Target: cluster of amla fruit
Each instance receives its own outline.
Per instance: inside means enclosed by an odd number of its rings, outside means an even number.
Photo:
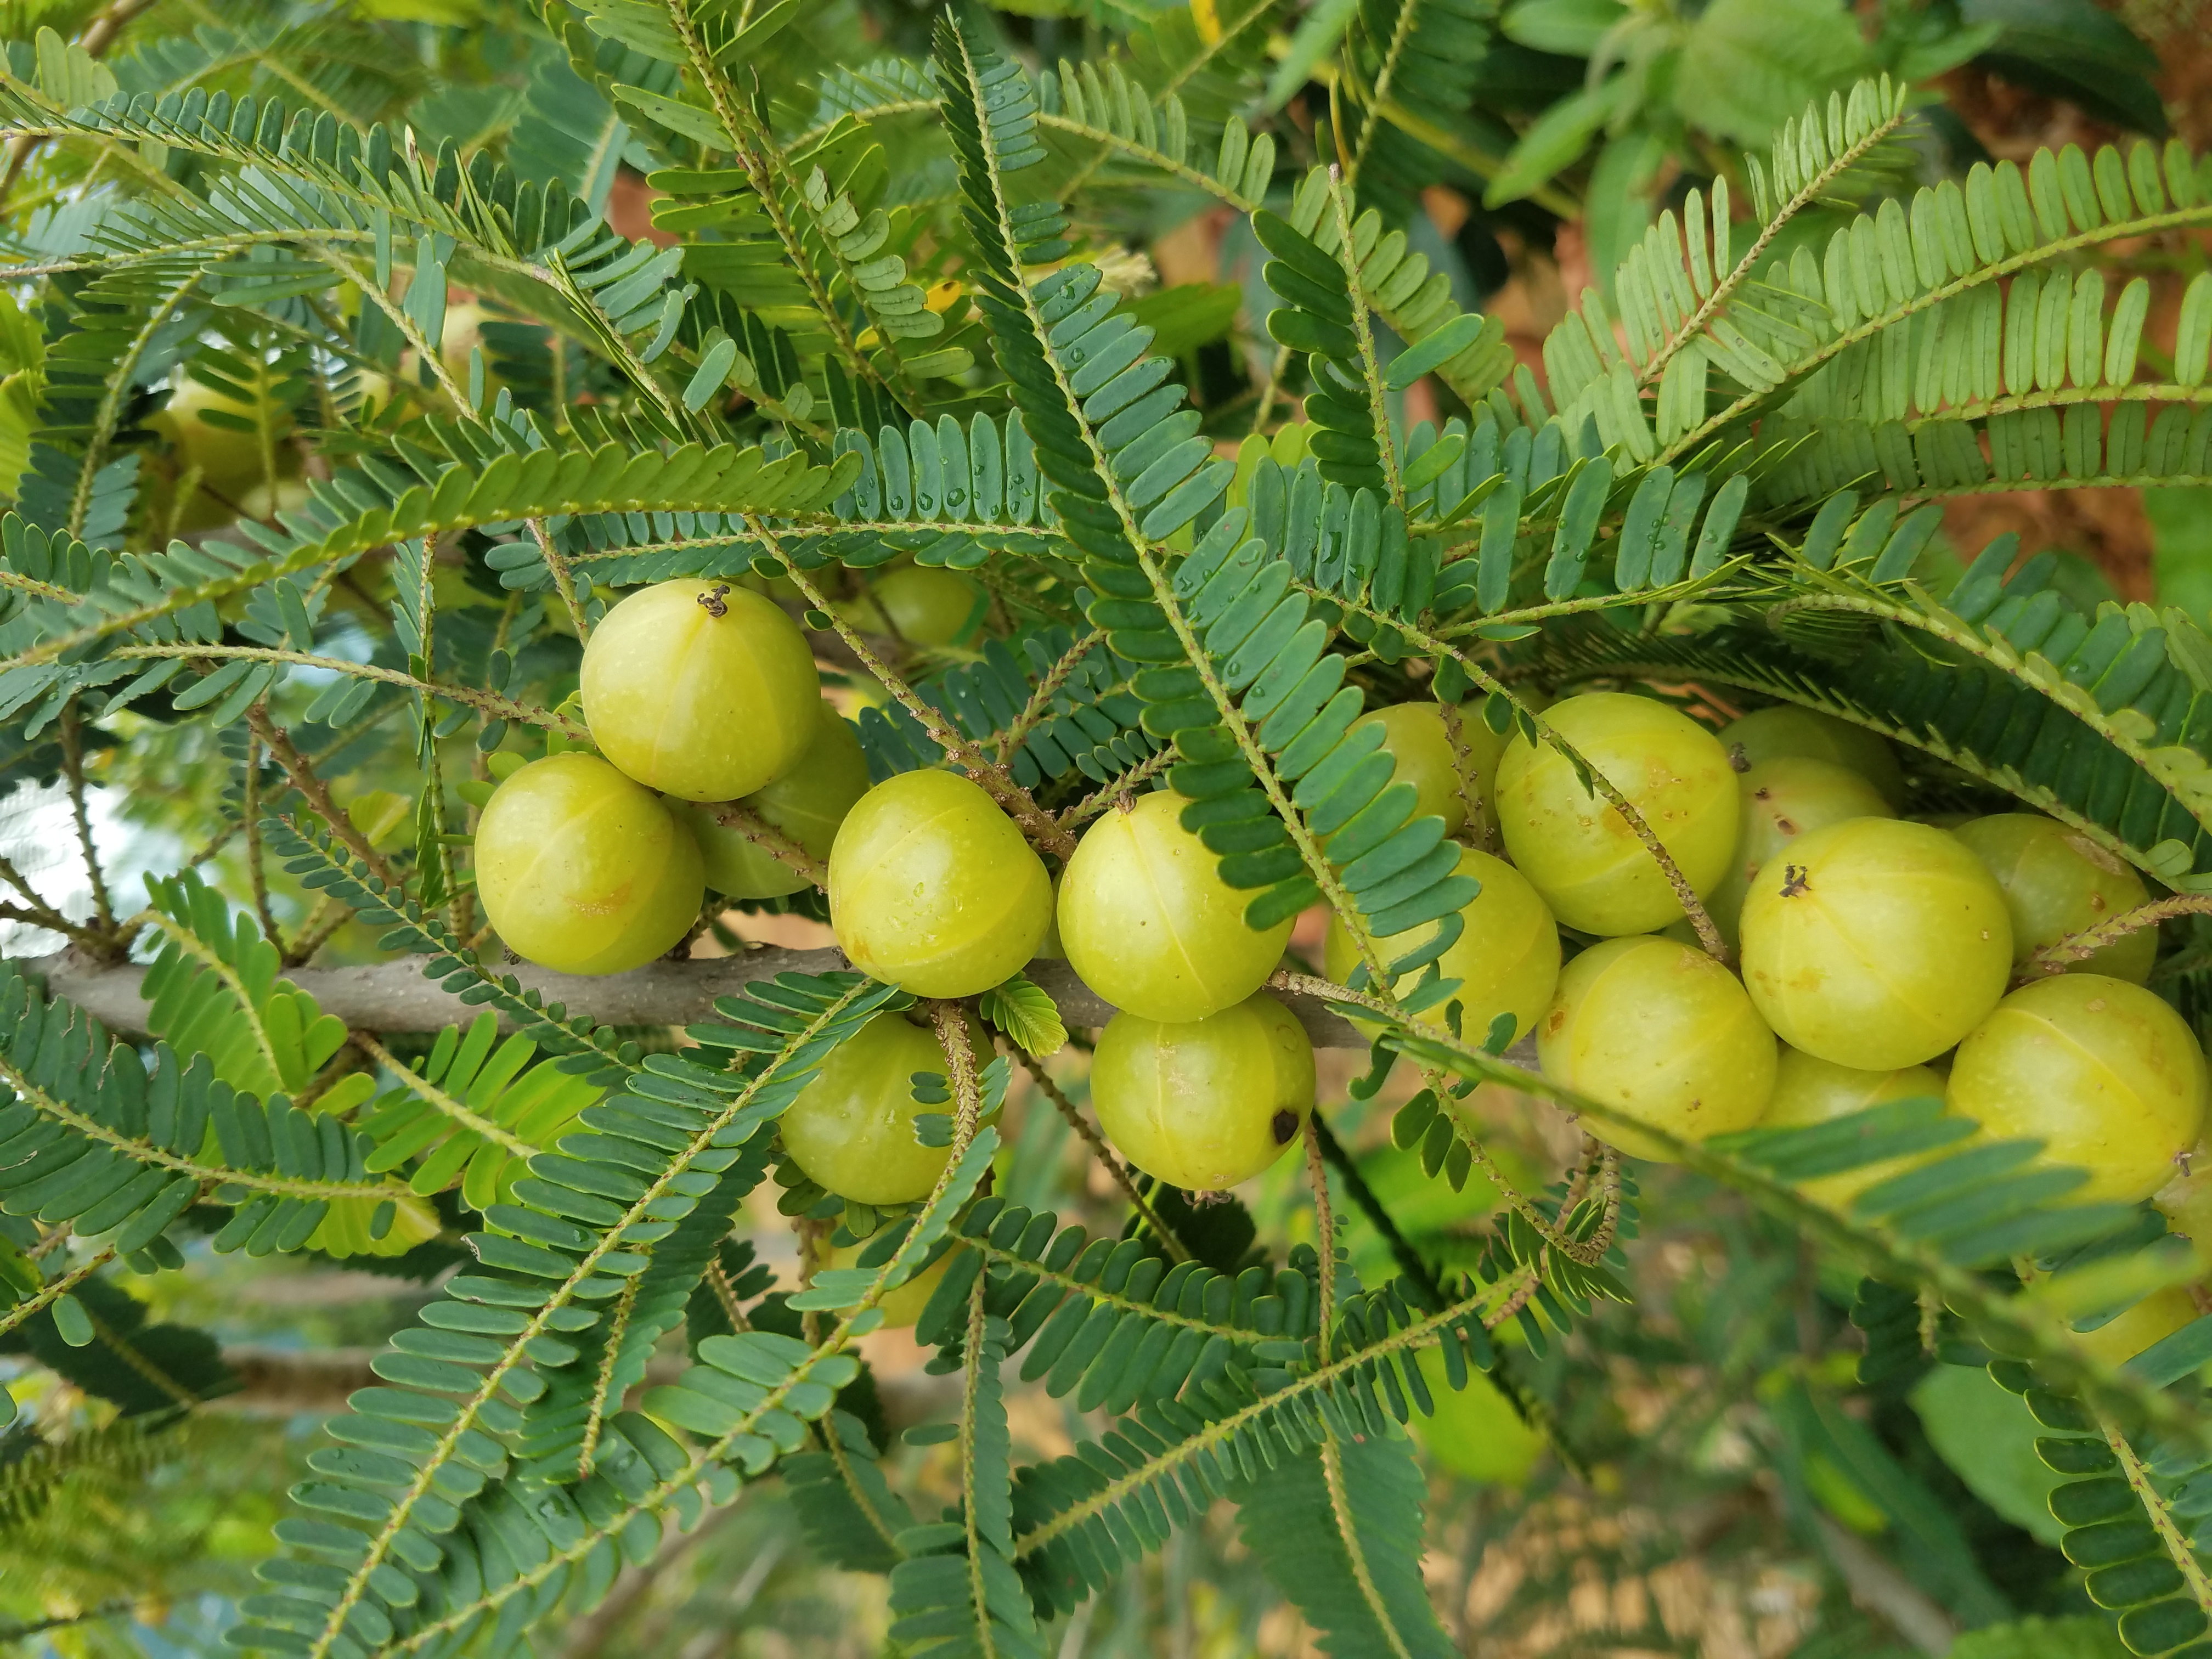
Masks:
[[[654,960],[692,932],[708,888],[732,898],[768,898],[799,891],[808,878],[724,817],[763,824],[827,866],[831,927],[859,969],[927,999],[970,998],[1005,982],[1043,950],[1063,951],[1092,988],[1121,1011],[1103,1033],[1092,1062],[1092,1097],[1105,1132],[1140,1170],[1192,1191],[1225,1188],[1266,1167],[1299,1132],[1316,1092],[1311,1044],[1295,1017],[1259,988],[1280,960],[1290,924],[1255,933],[1242,920],[1248,896],[1226,887],[1172,795],[1148,794],[1092,825],[1055,884],[1023,834],[982,787],[947,770],[908,771],[873,786],[854,728],[825,702],[805,635],[776,604],[741,584],[668,581],[628,596],[592,630],[582,659],[580,696],[597,755],[571,750],[504,770],[474,836],[478,891],[493,927],[517,956],[562,972],[617,974]],[[781,1121],[784,1148],[804,1175],[834,1195],[878,1208],[911,1202],[929,1192],[950,1153],[919,1139],[915,1118],[933,1109],[915,1082],[946,1066],[936,1037],[915,1016],[881,1014],[837,1049]],[[971,1018],[969,1036],[979,1066],[989,1041]]]
[[[1906,1095],[1941,1094],[1990,1136],[2039,1138],[2049,1159],[2089,1171],[2084,1198],[2142,1199],[2164,1184],[2202,1127],[2206,1063],[2188,1026],[2143,985],[2156,944],[2148,929],[2006,994],[2032,952],[2148,902],[2141,879],[2091,841],[2045,817],[2007,814],[1942,827],[1900,818],[1902,775],[1880,737],[1787,706],[1754,712],[1717,734],[1656,697],[1601,691],[1549,708],[1544,723],[1632,809],[1666,852],[1672,876],[1607,795],[1588,787],[1566,751],[1417,702],[1373,711],[1395,772],[1452,834],[1494,825],[1505,857],[1464,846],[1458,867],[1480,884],[1438,968],[1459,989],[1421,1019],[1480,1034],[1508,1014],[1553,1081],[1620,1114],[1593,1130],[1632,1155],[1664,1156],[1638,1126],[1688,1142],[1759,1123],[1807,1124]],[[1316,1098],[1312,1048],[1298,1020],[1261,988],[1279,964],[1291,924],[1255,932],[1170,791],[1130,798],[1090,826],[1055,883],[1021,831],[982,786],[948,770],[908,771],[872,786],[854,729],[824,702],[805,636],[777,605],[746,587],[688,580],[640,590],[608,611],[584,652],[580,698],[599,756],[564,752],[510,771],[485,810],[475,840],[479,890],[494,927],[519,956],[570,973],[618,973],[662,955],[696,925],[706,886],[738,899],[793,893],[807,878],[720,819],[731,802],[827,865],[831,927],[856,968],[927,999],[974,997],[1052,951],[1118,1012],[1099,1037],[1091,1087],[1103,1129],[1137,1168],[1188,1191],[1221,1190],[1262,1170],[1297,1136]],[[785,1147],[807,1176],[835,1195],[882,1207],[924,1196],[948,1154],[916,1139],[914,1076],[945,1065],[930,1030],[892,1012],[843,1046],[782,1122]],[[1741,975],[1692,942],[1675,878],[1698,896],[1741,963]],[[1350,984],[1358,955],[1340,918],[1325,946],[1330,978]],[[1425,929],[1375,942],[1384,964],[1413,954]],[[1563,966],[1562,928],[1583,945]]]

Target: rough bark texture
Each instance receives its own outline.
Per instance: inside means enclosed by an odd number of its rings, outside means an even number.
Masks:
[[[508,969],[523,986],[599,1023],[617,1025],[677,1025],[714,1020],[715,998],[738,994],[745,984],[787,971],[820,973],[848,965],[836,949],[806,951],[766,945],[740,956],[656,963],[623,975],[590,977],[567,975],[520,963]],[[478,1011],[423,975],[420,957],[369,965],[291,969],[283,977],[350,1027],[374,1034],[432,1031],[474,1018]],[[120,1036],[145,1036],[141,966],[108,966],[67,951],[20,964],[27,974],[43,981],[51,994],[75,1001]],[[1027,970],[1031,979],[1054,997],[1072,1029],[1103,1026],[1115,1011],[1084,985],[1065,961],[1040,957]],[[1285,996],[1317,1047],[1364,1048],[1366,1043],[1349,1024],[1308,997]]]

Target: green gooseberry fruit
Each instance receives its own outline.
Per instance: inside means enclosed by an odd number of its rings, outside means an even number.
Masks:
[[[2033,814],[2006,813],[1968,820],[1952,832],[1984,862],[2005,895],[2013,926],[2015,964],[2025,963],[2036,951],[2148,902],[2148,889],[2132,868],[2088,838],[2051,819]],[[2100,974],[2140,984],[2148,978],[2158,947],[2158,929],[2154,927],[2139,929],[2064,969]]]
[[[264,482],[264,460],[258,429],[264,420],[273,422],[274,459],[280,474],[297,465],[297,455],[287,438],[293,422],[288,410],[270,409],[265,404],[242,402],[201,381],[179,374],[165,407],[149,418],[146,424],[171,436],[181,453],[179,473],[188,466],[198,466],[207,486],[233,498],[252,484]]]
[[[797,624],[769,599],[733,583],[688,579],[663,582],[632,593],[610,610],[591,634],[580,671],[582,702],[593,741],[613,765],[647,787],[686,800],[721,802],[749,796],[793,769],[819,732],[820,684],[810,647]]]
[[[1862,1070],[1887,1071],[1933,1060],[1975,1028],[2002,996],[2012,960],[2011,927],[2003,895],[1981,861],[1953,835],[1922,823],[1862,817],[1808,832],[1766,864],[1753,881],[1741,915],[1743,981],[1759,1010],[1785,1042],[1820,1058]]]
[[[817,860],[827,859],[842,818],[870,787],[868,763],[854,728],[826,701],[820,704],[819,730],[814,741],[792,770],[740,802]],[[676,809],[695,831],[704,860],[708,886],[732,898],[764,899],[795,893],[810,885],[805,877],[735,830],[718,822],[714,805],[685,803]]]
[[[1685,914],[1666,875],[1621,813],[1583,785],[1570,760],[1548,744],[1532,746],[1516,733],[1498,764],[1496,805],[1499,827],[1512,861],[1535,887],[1562,925],[1599,935],[1635,934],[1663,927]],[[1650,698],[1619,693],[1591,693],[1564,700],[1546,715],[1551,726],[1637,809],[1695,893],[1707,892],[1724,877],[1735,843],[1738,811],[1736,777],[1717,738],[1687,716]]]
[[[886,572],[870,583],[869,591],[882,617],[900,638],[918,646],[932,647],[952,644],[967,636],[979,611],[980,590],[972,580],[946,568],[909,566]]]
[[[1774,1036],[1732,973],[1701,951],[1668,938],[1638,936],[1604,940],[1577,956],[1564,969],[1551,1007],[1539,1027],[1539,1056],[1543,1076],[1626,1115],[1632,1124],[1586,1120],[1589,1132],[1631,1155],[1667,1162],[1675,1155],[1633,1126],[1640,1124],[1688,1142],[1752,1126],[1768,1106],[1778,1061]]]
[[[1156,1179],[1192,1192],[1223,1191],[1267,1169],[1298,1135],[1316,1097],[1316,1073],[1310,1041],[1294,1014],[1263,991],[1200,1020],[1160,1023],[1126,1012],[1116,1014],[1101,1033],[1091,1066],[1091,1097],[1102,1131],[1126,1159]]]
[[[1704,900],[1705,908],[1731,951],[1738,945],[1741,908],[1750,885],[1760,869],[1802,834],[1856,817],[1895,816],[1880,792],[1860,774],[1835,763],[1796,757],[1779,757],[1755,765],[1739,778],[1741,808],[1736,849],[1727,874]]]
[[[1820,1125],[1881,1104],[1917,1097],[1942,1099],[1946,1091],[1943,1079],[1924,1065],[1886,1071],[1864,1071],[1837,1065],[1784,1045],[1781,1049],[1774,1088],[1760,1127],[1806,1127]],[[1909,1156],[1831,1176],[1806,1179],[1797,1183],[1800,1191],[1814,1201],[1838,1212],[1844,1211],[1861,1191],[1926,1160],[1921,1156]]]
[[[980,786],[954,773],[922,769],[887,778],[860,798],[840,824],[830,850],[828,891],[832,928],[848,958],[861,971],[921,996],[951,999],[973,995],[1002,983],[1031,959],[1051,918],[1051,884],[1042,864],[1014,824]]]
[[[1512,1488],[1523,1486],[1546,1448],[1543,1435],[1523,1420],[1504,1394],[1483,1374],[1470,1368],[1465,1389],[1452,1390],[1441,1352],[1432,1347],[1420,1352],[1418,1363],[1436,1408],[1431,1416],[1413,1415],[1407,1425],[1433,1462],[1470,1481]]]
[[[1461,1033],[1471,1041],[1480,1042],[1498,1014],[1513,1016],[1516,1036],[1531,1033],[1551,1001],[1559,978],[1561,948],[1557,927],[1537,891],[1519,872],[1492,855],[1474,849],[1462,849],[1455,872],[1477,879],[1482,890],[1460,914],[1464,924],[1461,935],[1437,959],[1441,976],[1462,981],[1453,999],[1423,1011],[1416,1018],[1439,1030],[1448,1029],[1447,1014],[1451,1000],[1461,1004]],[[1358,959],[1348,929],[1333,915],[1324,947],[1327,975],[1335,983],[1347,984]],[[1434,936],[1437,924],[1432,923],[1376,941],[1386,966]],[[1408,986],[1427,969],[1399,976],[1398,987]]]
[[[2118,1367],[2193,1322],[2201,1316],[2195,1301],[2184,1286],[2170,1285],[2154,1291],[2093,1329],[2075,1329],[2073,1340],[2086,1354],[2108,1366]]]
[[[1392,781],[1411,784],[1417,794],[1413,816],[1437,816],[1444,819],[1446,836],[1455,835],[1467,821],[1467,805],[1462,792],[1457,760],[1438,704],[1407,702],[1372,711],[1354,722],[1354,727],[1377,726],[1383,731],[1382,748],[1393,757]],[[1466,716],[1461,724],[1480,724],[1479,716]]]
[[[1722,729],[1718,738],[1734,761],[1741,750],[1741,766],[1747,769],[1786,756],[1817,759],[1853,769],[1875,786],[1894,809],[1902,807],[1907,796],[1903,775],[1891,744],[1880,735],[1832,716],[1789,704],[1778,704],[1746,714]]]
[[[2204,1115],[2208,1068],[2197,1040],[2179,1014],[2154,994],[2124,981],[2091,973],[2045,978],[2009,994],[1960,1042],[1948,1089],[1950,1110],[1974,1121],[1989,1139],[2032,1138],[2045,1142],[2044,1160],[2087,1170],[2091,1179],[2073,1197],[2133,1203],[2158,1191],[2176,1173],[2177,1161],[2197,1140]]]
[[[878,1014],[836,1048],[778,1121],[784,1148],[805,1175],[831,1194],[853,1202],[880,1206],[905,1204],[930,1193],[951,1156],[951,1146],[927,1147],[915,1137],[915,1119],[924,1113],[952,1114],[952,1104],[917,1100],[912,1079],[916,1073],[949,1076],[945,1054],[933,1030],[896,1012]],[[972,1056],[979,1071],[991,1051],[990,1042],[971,1017],[968,1023]]]
[[[1279,963],[1292,926],[1289,919],[1262,932],[1247,927],[1243,915],[1252,896],[1228,886],[1218,874],[1217,856],[1179,822],[1186,800],[1169,791],[1155,791],[1102,815],[1085,834],[1060,878],[1057,916],[1064,955],[1088,988],[1117,1009],[1151,1020],[1190,1022],[1240,1004],[1261,987]]]
[[[682,941],[698,916],[705,894],[701,855],[691,833],[656,795],[593,755],[568,751],[522,766],[499,785],[479,819],[473,847],[478,891],[489,922],[508,948],[528,961],[561,972],[590,975],[617,974],[648,963]]]

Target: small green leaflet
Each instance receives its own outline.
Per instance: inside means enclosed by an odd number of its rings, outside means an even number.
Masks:
[[[1042,1059],[1057,1052],[1066,1043],[1067,1031],[1055,1003],[1047,993],[1018,973],[1003,984],[983,994],[979,1006],[983,1017],[1030,1056]]]

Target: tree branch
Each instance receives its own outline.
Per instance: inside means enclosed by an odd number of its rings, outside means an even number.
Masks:
[[[732,957],[678,961],[665,958],[621,975],[572,976],[520,963],[508,968],[521,985],[604,1025],[675,1025],[715,1020],[714,1000],[787,970],[817,975],[849,966],[836,949],[804,951],[769,946]],[[369,965],[287,969],[284,978],[355,1030],[373,1034],[434,1031],[473,1019],[480,1011],[423,975],[424,957],[409,957]],[[118,1036],[146,1036],[142,964],[101,964],[79,951],[19,961],[20,969],[90,1013]],[[1054,999],[1070,1028],[1103,1026],[1116,1010],[1083,984],[1066,961],[1040,957],[1024,971]],[[1312,994],[1277,989],[1317,1047],[1365,1049],[1368,1042]]]

